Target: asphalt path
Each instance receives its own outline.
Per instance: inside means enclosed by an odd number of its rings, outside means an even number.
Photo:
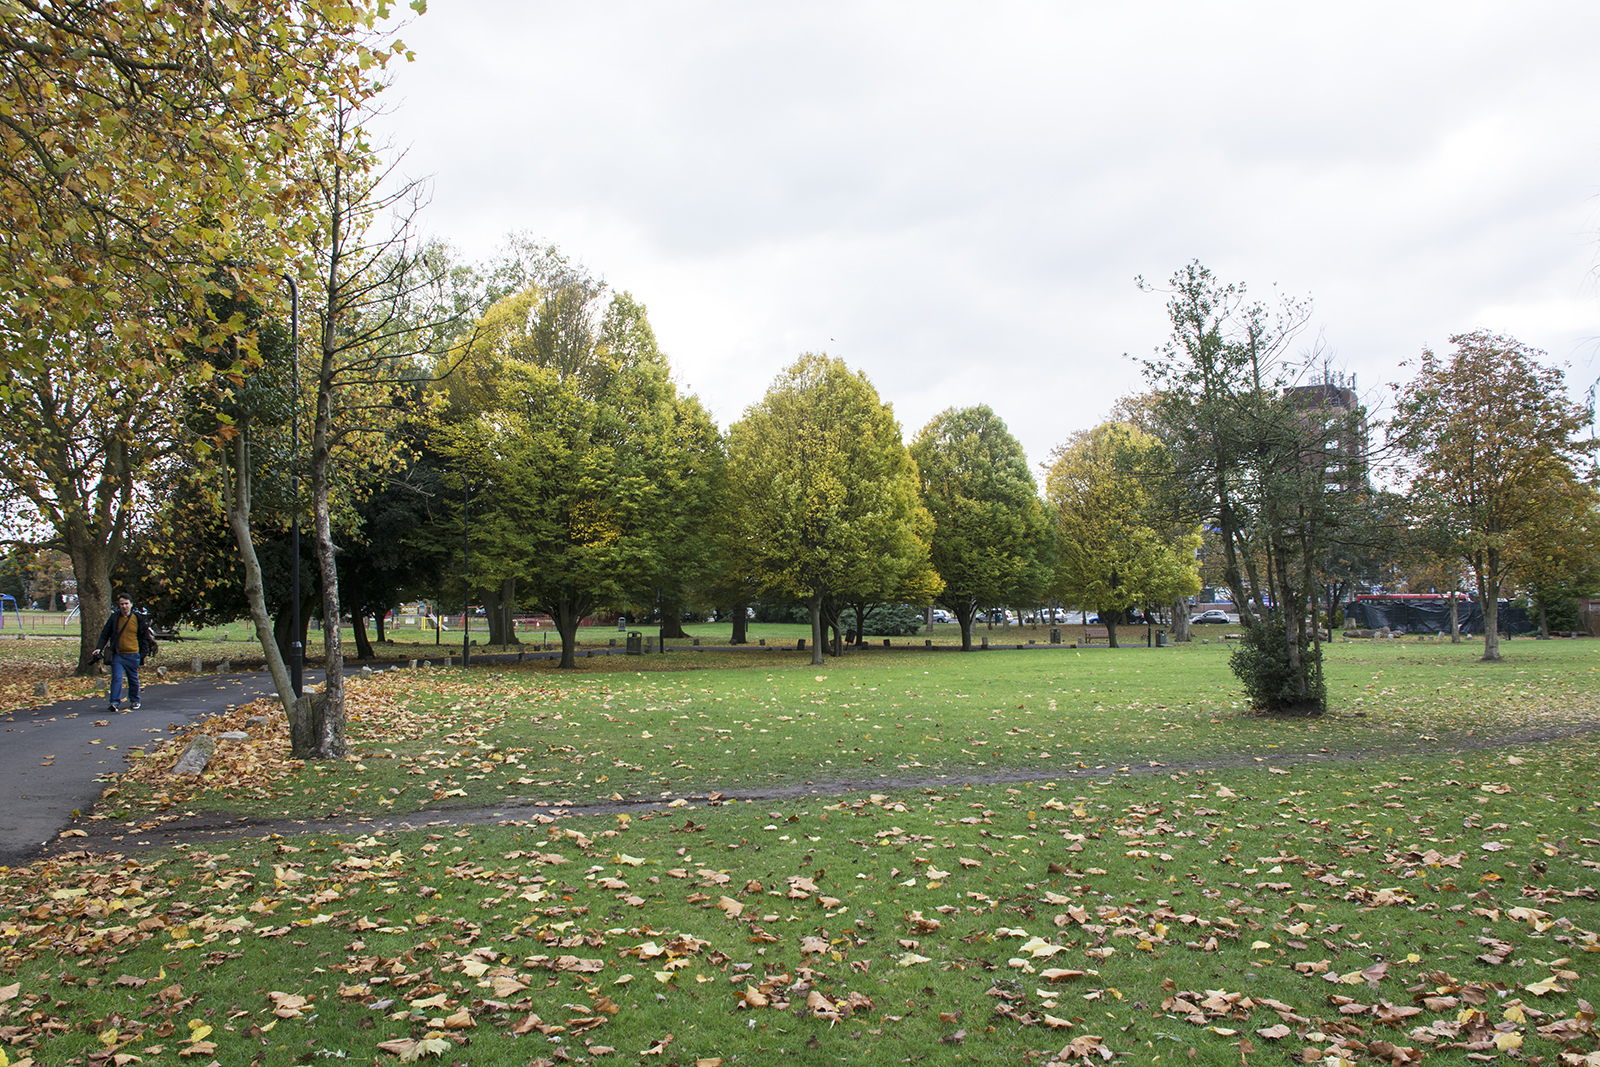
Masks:
[[[160,681],[149,665],[140,672],[148,680],[141,689],[141,710],[110,713],[106,688],[96,698],[68,700],[0,716],[0,837],[0,866],[28,862],[70,824],[76,811],[87,812],[99,798],[108,777],[126,771],[125,752],[171,736],[192,722],[274,693],[270,674],[265,670]],[[322,681],[322,672],[306,671],[306,689]]]

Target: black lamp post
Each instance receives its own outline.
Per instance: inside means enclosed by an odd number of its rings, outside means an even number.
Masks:
[[[291,296],[292,421],[291,481],[292,513],[292,586],[290,660],[291,687],[297,699],[303,695],[303,645],[301,639],[301,574],[298,483],[298,421],[299,399],[298,358],[298,286],[293,277],[286,274]]]
[[[468,479],[464,473],[463,478],[464,504],[463,511],[464,584],[463,637],[463,649],[462,664],[464,668],[469,666],[470,646],[470,487]]]

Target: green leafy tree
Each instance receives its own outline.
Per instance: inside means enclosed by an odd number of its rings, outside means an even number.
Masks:
[[[614,297],[598,325],[594,309],[603,288],[580,278],[558,278],[544,285],[535,284],[498,302],[483,315],[461,369],[444,382],[449,402],[434,437],[442,453],[472,484],[473,566],[498,581],[515,580],[517,600],[551,615],[562,638],[562,667],[574,668],[578,621],[602,606],[616,607],[648,601],[680,579],[675,571],[710,551],[698,548],[721,461],[721,442],[713,422],[695,397],[678,395],[667,363],[649,334],[644,309],[625,293]]]
[[[1432,509],[1434,522],[1449,523],[1474,575],[1485,618],[1484,661],[1499,661],[1498,604],[1520,561],[1535,557],[1561,537],[1560,528],[1574,517],[1592,515],[1592,491],[1579,473],[1596,442],[1576,438],[1592,419],[1592,412],[1568,399],[1562,370],[1542,365],[1543,353],[1509,338],[1482,330],[1451,337],[1455,350],[1444,358],[1425,348],[1416,376],[1399,391],[1390,438],[1410,457],[1409,488],[1415,499]]]
[[[950,610],[961,626],[963,651],[972,650],[972,622],[981,609],[1010,604],[1035,603],[1045,592],[1052,576],[1051,529],[1023,450],[1004,423],[989,407],[982,405],[958,410],[948,409],[926,424],[909,447],[918,469],[922,500],[935,521],[930,559],[945,585],[936,601]]]
[[[1275,313],[1259,302],[1250,301],[1244,284],[1221,282],[1204,266],[1194,261],[1174,274],[1167,287],[1171,339],[1144,363],[1145,376],[1155,391],[1154,418],[1171,460],[1173,486],[1186,497],[1187,516],[1216,529],[1222,552],[1221,574],[1247,627],[1269,602],[1269,575],[1260,571],[1265,562],[1256,524],[1256,507],[1262,499],[1260,437],[1273,420],[1264,410],[1274,388],[1283,384],[1274,372],[1285,350],[1310,315],[1306,306],[1287,299]]]
[[[1109,422],[1079,434],[1054,451],[1045,489],[1057,523],[1058,558],[1054,591],[1064,602],[1095,608],[1108,630],[1109,645],[1117,647],[1116,622],[1129,608],[1165,603],[1194,594],[1200,587],[1196,554],[1201,544],[1198,528],[1173,536],[1154,514],[1152,487],[1170,464],[1159,441],[1126,423]]]
[[[811,619],[813,663],[822,664],[824,624],[838,629],[837,616],[824,619],[824,603],[840,605],[854,594],[895,589],[897,600],[926,603],[943,586],[930,561],[931,516],[918,500],[917,473],[892,413],[863,374],[850,371],[842,361],[819,354],[806,354],[779,375],[762,400],[729,430],[729,522],[737,537],[735,569],[758,588],[805,602]]]
[[[359,100],[371,95],[385,60],[404,48],[376,31],[390,9],[384,0],[332,3],[321,0],[264,0],[247,6],[176,0],[158,4],[95,0],[61,3],[15,0],[0,20],[0,206],[0,330],[9,364],[57,365],[67,343],[85,363],[141,374],[188,346],[212,347],[239,331],[239,323],[210,315],[210,299],[219,292],[264,296],[278,290],[282,265],[294,257],[308,190],[297,178],[316,125],[306,119],[330,99]],[[226,276],[214,268],[232,257]]]

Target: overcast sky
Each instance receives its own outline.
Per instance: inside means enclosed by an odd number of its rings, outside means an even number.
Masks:
[[[945,407],[989,403],[1037,461],[1143,382],[1135,362],[1168,336],[1163,296],[1139,291],[1134,276],[1160,282],[1194,258],[1268,301],[1278,292],[1313,299],[1316,314],[1297,352],[1318,342],[1374,403],[1424,346],[1447,350],[1449,334],[1487,327],[1548,351],[1580,391],[1599,375],[1600,3],[1542,3],[961,3],[437,0],[401,35],[418,59],[395,70],[385,127],[408,153],[404,170],[434,182],[425,228],[477,260],[518,230],[553,243],[644,303],[679,379],[728,426],[801,351],[828,351],[868,375],[910,436]]]

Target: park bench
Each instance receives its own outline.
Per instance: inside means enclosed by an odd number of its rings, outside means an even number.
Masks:
[[[1103,626],[1085,626],[1083,632],[1083,639],[1085,643],[1089,643],[1096,639],[1104,639],[1109,640],[1109,631],[1107,627]]]

